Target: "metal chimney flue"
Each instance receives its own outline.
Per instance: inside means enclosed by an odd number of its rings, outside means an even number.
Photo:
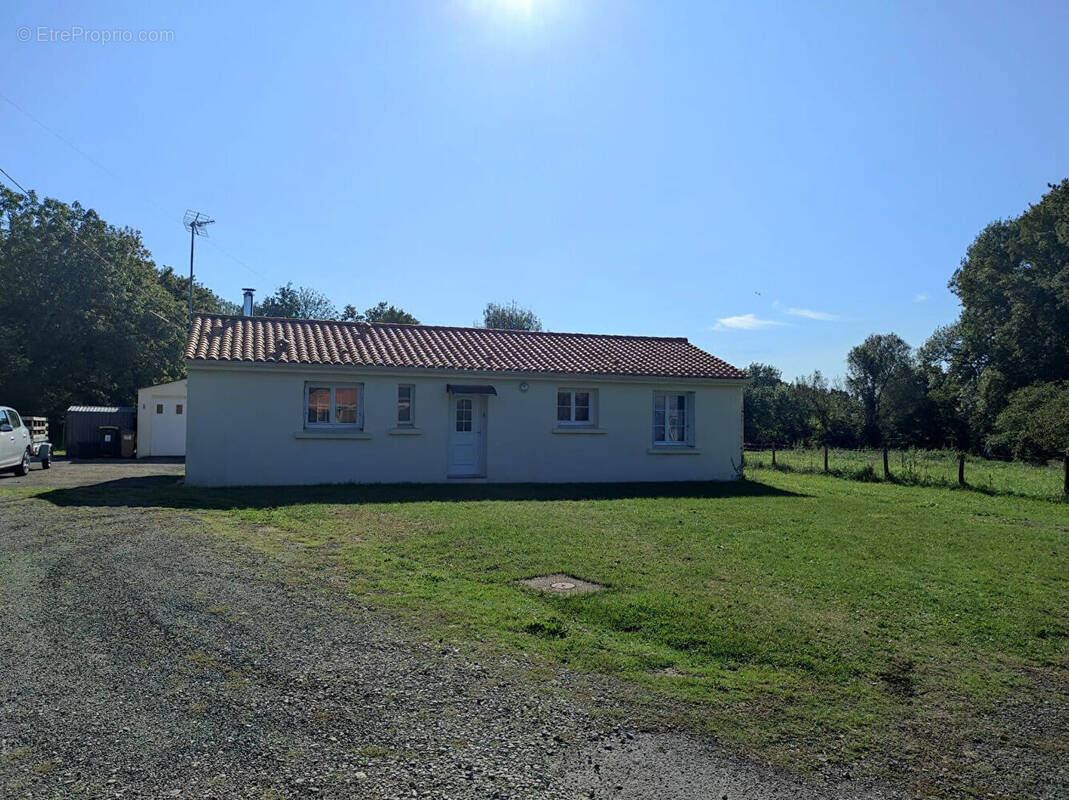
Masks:
[[[243,316],[249,317],[253,316],[253,307],[254,288],[243,288]]]

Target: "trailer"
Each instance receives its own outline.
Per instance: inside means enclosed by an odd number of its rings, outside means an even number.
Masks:
[[[30,447],[32,457],[40,462],[43,469],[50,469],[52,459],[52,445],[48,438],[48,419],[40,416],[22,417],[29,430],[31,442]]]

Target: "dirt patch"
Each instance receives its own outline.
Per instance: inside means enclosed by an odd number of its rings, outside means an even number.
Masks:
[[[571,595],[584,594],[604,590],[604,586],[600,584],[583,580],[576,577],[561,573],[538,576],[519,581],[520,584],[551,594]]]

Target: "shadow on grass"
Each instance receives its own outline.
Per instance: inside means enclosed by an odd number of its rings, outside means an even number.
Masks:
[[[342,504],[380,504],[422,502],[604,500],[651,498],[711,499],[746,497],[804,497],[799,494],[754,481],[667,483],[453,485],[421,484],[342,485],[275,487],[201,488],[186,487],[170,475],[140,478],[125,478],[74,488],[54,489],[36,496],[58,506],[113,506],[219,510],[272,508],[313,503]]]

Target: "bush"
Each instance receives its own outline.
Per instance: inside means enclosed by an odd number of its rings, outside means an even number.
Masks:
[[[988,440],[988,447],[994,454],[1037,463],[1045,463],[1048,459],[1061,456],[1069,445],[1069,380],[1034,385],[1017,390],[1011,394],[1006,408],[997,416],[994,433]]]

